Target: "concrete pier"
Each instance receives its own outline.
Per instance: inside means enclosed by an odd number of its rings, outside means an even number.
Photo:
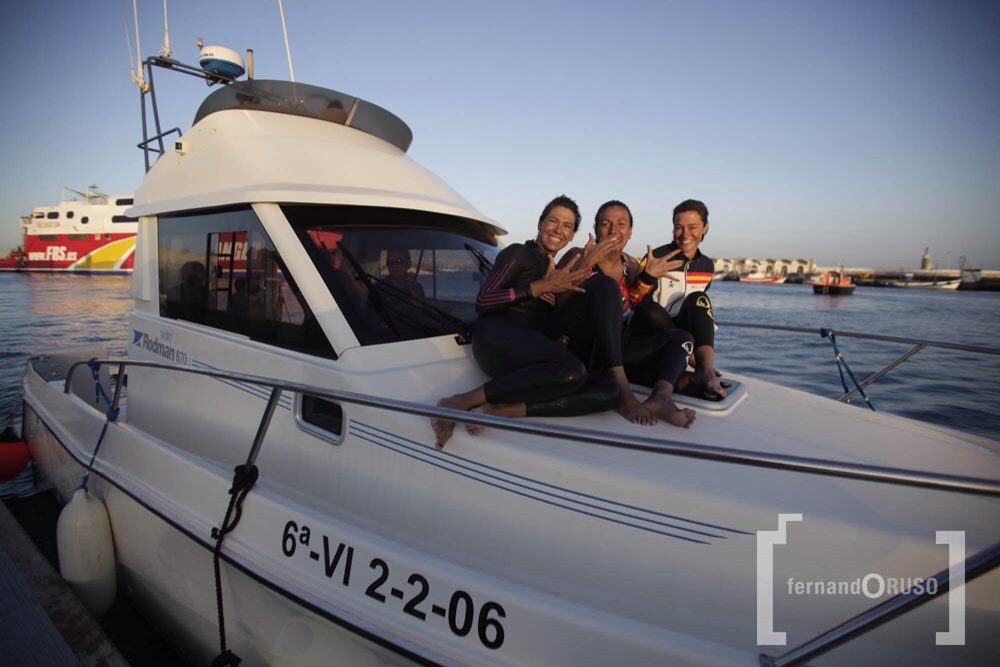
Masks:
[[[4,504],[0,502],[0,657],[0,662],[9,667],[130,667],[127,662],[69,587],[42,555]]]

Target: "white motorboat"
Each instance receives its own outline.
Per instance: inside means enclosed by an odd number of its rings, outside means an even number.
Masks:
[[[475,296],[504,231],[406,155],[410,130],[390,112],[345,93],[277,80],[224,83],[204,101],[190,130],[167,144],[136,193],[130,214],[140,218],[132,291],[135,307],[126,362],[92,361],[93,375],[111,399],[96,394],[87,359],[103,357],[99,350],[49,351],[28,363],[24,383],[24,433],[34,458],[66,499],[91,463],[90,493],[105,503],[113,531],[120,589],[191,659],[202,665],[225,648],[248,665],[993,665],[1000,647],[1000,458],[996,441],[876,413],[747,377],[729,377],[730,396],[720,403],[680,397],[700,413],[692,430],[632,425],[613,412],[569,419],[508,420],[433,407],[438,398],[484,382],[463,336]],[[817,659],[812,651],[785,653],[908,589],[922,601],[938,597]],[[416,301],[383,284],[387,250],[406,250],[427,299]],[[474,437],[460,427],[444,451],[436,451],[428,414],[461,416],[487,431]],[[969,583],[946,595],[949,562]],[[816,643],[821,651],[854,635],[842,629]],[[853,624],[865,631],[885,619],[880,609]],[[147,65],[198,73],[176,62],[155,57]]]

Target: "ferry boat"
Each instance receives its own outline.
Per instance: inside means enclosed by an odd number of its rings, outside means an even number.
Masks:
[[[65,188],[61,202],[55,205],[34,207],[29,216],[22,216],[20,222],[23,232],[23,244],[0,260],[0,271],[26,271],[125,274],[132,273],[135,241],[138,226],[136,218],[126,215],[126,211],[133,203],[132,195],[106,195],[95,186],[88,186],[86,193]],[[73,195],[66,196],[65,190]]]
[[[1000,459],[995,441],[862,409],[747,377],[726,377],[727,399],[677,398],[699,414],[691,430],[633,425],[611,412],[572,418],[506,419],[436,407],[436,399],[483,383],[466,337],[478,292],[504,230],[405,153],[413,134],[398,116],[352,95],[299,83],[240,79],[153,57],[145,67],[160,67],[220,83],[201,106],[190,129],[169,143],[155,126],[142,143],[159,151],[127,214],[139,218],[128,359],[106,360],[100,350],[47,350],[29,361],[24,378],[24,434],[32,455],[67,501],[82,484],[110,516],[119,585],[194,664],[323,665],[632,666],[801,664],[832,648],[838,665],[996,664],[999,612]],[[386,285],[388,252],[406,249],[426,298],[408,297]],[[487,427],[476,436],[459,427],[444,451],[435,450],[431,415]],[[866,594],[826,594],[828,586],[854,588],[864,580]],[[926,603],[901,617],[899,591],[906,588],[905,609]]]

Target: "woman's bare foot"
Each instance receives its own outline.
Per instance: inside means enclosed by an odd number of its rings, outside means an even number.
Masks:
[[[657,417],[652,414],[642,403],[640,403],[633,393],[629,390],[621,393],[618,404],[614,410],[620,414],[629,421],[636,424],[647,425],[655,425],[657,422]]]
[[[485,430],[485,426],[479,424],[465,423],[465,429],[468,434],[474,436],[481,434]],[[490,404],[484,404],[474,408],[473,408],[468,412],[491,415],[495,414]]]
[[[643,404],[656,417],[673,425],[684,428],[689,428],[696,418],[696,414],[693,410],[686,408],[681,408],[672,400],[672,391],[660,390],[655,390]]]
[[[469,410],[477,407],[486,401],[482,393],[482,389],[467,392],[440,399],[435,405],[442,407],[460,410]],[[436,449],[442,449],[452,436],[455,426],[455,421],[435,417],[431,419],[431,425],[435,435],[435,445]]]

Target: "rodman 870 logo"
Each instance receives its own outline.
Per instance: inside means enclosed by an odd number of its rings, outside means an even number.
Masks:
[[[137,330],[133,330],[133,334],[132,345],[144,350],[152,353],[168,361],[182,365],[186,365],[188,361],[188,356],[184,351],[176,349],[171,343],[173,334],[168,331],[161,331],[159,337],[152,337],[147,333]]]

